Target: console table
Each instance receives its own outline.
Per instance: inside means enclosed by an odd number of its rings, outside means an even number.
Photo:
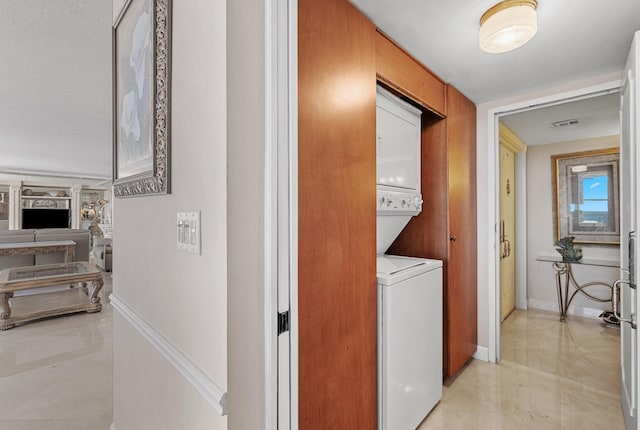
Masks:
[[[612,260],[583,259],[573,262],[563,261],[562,257],[558,256],[550,256],[544,255],[536,258],[536,260],[552,263],[552,267],[555,272],[560,316],[561,321],[565,321],[569,306],[575,295],[579,292],[591,300],[598,302],[612,302],[612,295],[605,299],[597,297],[584,290],[586,287],[597,285],[606,286],[613,292],[613,286],[607,283],[600,281],[594,281],[581,284],[578,284],[573,274],[572,265],[597,266],[615,268],[619,268],[619,262]],[[575,290],[569,297],[569,285],[574,286]]]
[[[32,255],[37,254],[63,252],[65,253],[65,262],[70,262],[74,261],[75,248],[76,244],[73,240],[63,240],[61,241],[22,242],[18,243],[0,243],[0,256]]]
[[[84,311],[89,312],[100,312],[101,306],[99,294],[104,282],[102,272],[93,265],[87,262],[64,263],[8,268],[0,271],[0,330],[7,330],[14,327],[16,323],[30,321],[42,318]],[[13,297],[14,292],[37,288],[73,284],[78,283],[91,283],[91,292],[86,288],[73,288],[69,290],[25,296]]]

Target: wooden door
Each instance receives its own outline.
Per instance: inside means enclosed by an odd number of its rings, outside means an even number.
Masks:
[[[500,145],[500,254],[500,299],[501,321],[505,320],[515,307],[515,153],[501,144]]]
[[[376,92],[375,27],[346,0],[299,0],[298,5],[298,234],[298,373],[299,429],[351,429],[374,430],[377,425],[377,311],[376,278]]]
[[[423,117],[423,126],[421,150],[422,190],[424,203],[422,212],[412,219],[387,252],[391,254],[443,260],[443,373],[445,378],[452,376],[470,359],[477,349],[477,240],[476,195],[476,106],[453,87],[447,86],[448,117],[444,120],[425,113]]]
[[[450,376],[458,372],[475,352],[477,348],[477,249],[476,184],[476,110],[474,104],[453,87],[447,85],[447,105],[448,109],[447,128],[449,201],[449,256],[447,272],[448,281],[445,293],[445,338],[448,344],[445,365],[445,375]]]

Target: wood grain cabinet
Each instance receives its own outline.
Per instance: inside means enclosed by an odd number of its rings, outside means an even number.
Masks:
[[[299,428],[306,430],[348,429],[373,430],[377,428],[377,383],[376,214],[376,101],[375,26],[346,0],[299,0],[298,5],[298,220],[298,282]]]
[[[299,0],[298,5],[298,366],[298,415],[300,429],[346,429],[373,430],[377,428],[377,320],[376,273],[376,79],[423,107],[425,111],[422,135],[422,189],[425,202],[422,214],[411,222],[389,253],[445,260],[445,375],[454,374],[476,349],[476,319],[475,106],[460,93],[443,82],[379,32],[371,22],[346,0]]]
[[[446,116],[446,108],[445,83],[383,34],[377,30],[375,37],[377,74],[378,80],[427,109],[441,116]]]
[[[444,316],[443,361],[445,378],[456,374],[475,352],[477,347],[477,246],[476,195],[476,112],[475,105],[452,86],[447,86],[447,119],[424,116],[422,137],[422,176],[423,210],[419,216],[414,217],[388,251],[389,254],[403,255],[444,260],[444,292],[443,296]]]

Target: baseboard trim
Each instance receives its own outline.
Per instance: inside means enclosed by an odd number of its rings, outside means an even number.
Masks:
[[[186,356],[175,347],[174,347],[170,341],[148,324],[130,307],[114,294],[109,295],[112,307],[129,322],[151,344],[172,364],[217,411],[223,416],[227,414],[227,395],[225,391],[220,388],[201,370]],[[110,430],[116,430],[114,424]]]
[[[486,347],[481,346],[477,346],[476,352],[473,354],[473,358],[477,359],[482,361],[489,362],[489,355],[488,348]]]
[[[599,316],[603,311],[602,309],[598,309],[578,306],[569,306],[567,313],[568,315],[572,315],[585,317],[592,318],[599,318]],[[528,308],[550,311],[558,313],[558,306],[557,302],[548,302],[535,299],[528,299]]]

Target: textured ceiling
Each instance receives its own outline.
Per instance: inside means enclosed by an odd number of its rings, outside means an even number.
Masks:
[[[0,171],[40,171],[104,177],[111,177],[111,0],[0,0]],[[429,0],[353,0],[379,27],[445,80],[451,83],[477,103],[484,102],[620,70],[623,66],[634,30],[640,29],[640,0],[539,0],[539,32],[530,43],[517,50],[502,54],[486,54],[478,49],[478,18],[495,0],[460,0],[445,2]],[[559,120],[571,113],[557,113]]]
[[[111,177],[111,0],[0,0],[0,171],[32,171],[64,173],[94,177]]]
[[[487,54],[478,48],[479,19],[484,12],[498,0],[464,0],[446,1],[424,0],[352,0],[378,27],[447,82],[451,83],[477,104],[560,84],[602,75],[621,70],[624,65],[634,31],[640,29],[640,0],[538,0],[538,31],[534,38],[521,48],[503,54]]]
[[[515,50],[500,54],[487,54],[478,48],[479,17],[498,0],[463,0],[449,1],[419,0],[351,0],[354,4],[382,30],[443,79],[453,85],[478,104],[620,71],[624,66],[634,32],[640,29],[640,0],[538,0],[538,32],[530,42]],[[610,135],[619,133],[618,95],[611,96],[534,110],[502,118],[526,143],[532,145]],[[556,130],[550,126],[551,122],[578,117],[586,119],[581,125]]]

